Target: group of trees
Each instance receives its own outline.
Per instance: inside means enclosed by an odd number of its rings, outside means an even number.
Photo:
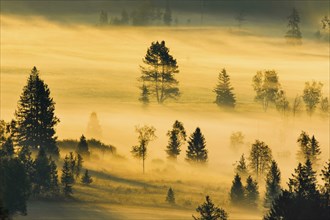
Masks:
[[[175,78],[175,74],[179,73],[179,69],[177,62],[169,52],[169,48],[165,46],[165,41],[160,42],[156,41],[151,44],[143,60],[144,66],[140,66],[142,75],[139,79],[141,83],[140,89],[141,89],[139,100],[146,107],[153,97],[160,104],[170,99],[178,99],[181,93],[178,86],[179,82]],[[267,111],[270,104],[274,105],[278,111],[284,115],[291,110],[291,106],[285,92],[281,87],[278,74],[275,70],[266,70],[264,71],[258,71],[252,80],[252,84],[253,88],[256,93],[255,97],[255,101],[262,104],[264,111]],[[302,95],[295,98],[292,105],[292,111],[294,116],[300,112],[302,108],[302,100],[304,101],[307,113],[311,116],[315,111],[318,104],[320,104],[320,110],[328,114],[329,110],[328,97],[322,97],[322,83],[313,81],[311,82],[306,82]],[[225,68],[219,74],[217,84],[213,91],[215,94],[215,102],[218,106],[230,108],[234,108],[236,104],[236,98],[230,82],[230,78]]]
[[[101,26],[108,25],[127,25],[142,26],[154,24],[160,25],[162,24],[168,26],[172,25],[174,20],[175,24],[178,24],[178,20],[173,18],[171,7],[168,0],[166,4],[165,8],[156,7],[151,1],[147,0],[141,2],[140,6],[136,7],[134,10],[129,13],[124,8],[121,12],[119,16],[114,16],[109,19],[107,12],[103,10],[100,12],[99,19],[99,23]]]
[[[206,146],[205,138],[198,126],[195,131],[191,135],[187,141],[188,145],[186,152],[186,161],[191,163],[202,164],[206,164],[208,157],[208,152]],[[157,138],[156,134],[155,136],[156,129],[152,126],[145,125],[141,127],[137,126],[136,131],[138,134],[138,145],[132,146],[131,152],[133,156],[138,159],[142,160],[143,172],[144,174],[145,170],[145,160],[147,156],[147,148],[149,143]],[[176,120],[173,125],[172,130],[168,131],[167,135],[169,138],[168,144],[165,150],[168,156],[168,159],[175,162],[177,158],[181,151],[181,147],[186,141],[186,132],[182,123]]]
[[[259,194],[257,181],[253,180],[251,176],[246,177],[246,184],[247,185],[243,186],[240,175],[236,174],[234,178],[230,192],[230,198],[233,205],[240,205],[238,206],[244,205],[250,207],[256,207],[258,203]]]

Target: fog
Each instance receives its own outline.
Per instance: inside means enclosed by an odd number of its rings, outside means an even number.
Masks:
[[[92,112],[96,112],[102,131],[102,141],[114,145],[118,154],[127,159],[117,160],[107,156],[96,163],[92,161],[86,163],[88,167],[117,176],[134,179],[144,178],[150,181],[164,180],[179,181],[197,181],[204,186],[215,184],[217,188],[224,183],[223,198],[214,199],[225,205],[234,173],[234,164],[243,152],[247,157],[251,145],[256,139],[260,139],[270,146],[282,172],[282,185],[286,186],[287,179],[297,165],[296,154],[298,147],[296,141],[302,130],[314,135],[320,143],[322,154],[321,165],[329,158],[329,116],[323,114],[318,110],[311,118],[304,112],[294,118],[291,113],[284,117],[272,107],[264,113],[261,105],[254,102],[254,92],[252,86],[252,78],[258,70],[275,69],[278,73],[280,82],[291,103],[296,95],[302,93],[306,81],[316,80],[323,83],[323,95],[329,97],[329,44],[311,39],[303,39],[303,45],[296,47],[287,45],[283,37],[272,37],[261,34],[264,30],[257,27],[238,29],[234,27],[117,27],[102,28],[84,25],[64,25],[51,22],[37,16],[26,19],[20,16],[1,15],[1,118],[7,121],[12,120],[20,94],[32,67],[36,66],[40,71],[40,76],[49,86],[56,105],[56,115],[61,119],[56,129],[59,139],[77,139],[86,132],[89,119]],[[145,109],[138,101],[140,68],[142,59],[151,42],[165,40],[170,52],[177,60],[180,72],[177,77],[182,95],[177,101],[169,101],[162,105],[153,102]],[[166,134],[176,119],[183,122],[189,136],[198,125],[205,137],[209,154],[208,166],[204,168],[194,168],[184,161],[186,145],[182,146],[182,151],[177,164],[167,163],[165,148],[168,140]],[[215,95],[212,91],[215,86],[218,74],[225,67],[229,75],[238,101],[236,109],[232,111],[223,110],[214,104]],[[146,163],[146,176],[141,177],[142,167],[140,162],[132,158],[130,148],[138,142],[134,127],[145,124],[156,127],[157,139],[150,143]],[[230,134],[240,130],[245,136],[244,145],[236,152],[230,148]]]

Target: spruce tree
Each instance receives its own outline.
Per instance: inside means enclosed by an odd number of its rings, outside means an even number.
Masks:
[[[225,69],[223,69],[219,74],[218,79],[218,83],[215,89],[213,90],[216,94],[216,98],[215,102],[218,106],[231,107],[235,107],[236,101],[236,100],[235,96],[233,92],[233,88],[230,84],[230,78]]]
[[[329,208],[330,204],[330,160],[329,160],[321,171],[321,177],[324,183],[321,189],[323,197],[325,201],[325,203]]]
[[[298,12],[294,7],[291,13],[289,17],[288,15],[288,26],[287,24],[288,30],[285,36],[287,40],[287,42],[291,44],[298,45],[302,43],[301,41],[302,37],[302,36],[299,25],[300,21],[300,17]]]
[[[168,156],[169,160],[170,159],[176,160],[181,151],[180,147],[183,145],[186,140],[186,132],[182,123],[176,120],[171,131],[170,129],[167,134],[167,135],[169,138],[168,144],[166,148],[166,152]]]
[[[175,204],[175,195],[173,189],[170,187],[167,193],[166,202],[168,202],[170,204]]]
[[[241,177],[244,178],[248,176],[248,170],[245,160],[244,154],[243,153],[235,169],[236,173]]]
[[[50,189],[51,183],[51,171],[50,162],[43,147],[42,146],[39,150],[37,157],[34,162],[35,166],[35,174],[33,184],[33,192],[35,196],[47,194]]]
[[[84,175],[82,177],[81,182],[84,184],[88,185],[92,183],[93,181],[93,180],[89,174],[89,172],[86,168]]]
[[[9,157],[13,157],[14,155],[14,147],[13,142],[11,137],[8,137],[5,141],[2,146],[2,150],[4,151],[5,155]]]
[[[266,181],[266,190],[264,203],[264,207],[266,208],[270,208],[274,200],[278,198],[281,193],[281,188],[280,184],[281,178],[281,174],[276,162],[276,161],[273,160],[269,171],[267,174]]]
[[[27,85],[24,87],[18,103],[18,108],[15,113],[17,124],[15,131],[15,138],[19,146],[24,147],[31,147],[36,150],[40,147],[44,147],[46,152],[52,155],[57,159],[59,155],[59,151],[56,145],[55,126],[60,120],[54,115],[55,103],[51,97],[49,88],[39,76],[39,72],[35,66],[31,71],[31,73],[27,81]]]
[[[197,217],[193,216],[194,219],[197,220],[227,220],[228,218],[228,216],[227,212],[223,209],[216,206],[215,205],[212,201],[209,196],[206,196],[206,202],[205,202],[197,207],[196,212],[198,212],[200,216],[201,217]]]
[[[241,181],[241,177],[237,174],[236,173],[234,180],[233,180],[231,189],[230,194],[230,199],[232,204],[235,205],[239,205],[243,203],[244,201],[244,189]]]
[[[49,161],[50,159],[50,192],[51,196],[58,196],[60,192],[58,176],[57,166],[55,162],[55,161],[50,158]]]
[[[89,158],[90,154],[88,144],[86,139],[84,135],[83,134],[80,138],[80,140],[77,146],[76,153],[79,154],[85,158]]]
[[[258,203],[259,195],[258,186],[257,182],[253,180],[251,176],[248,176],[247,181],[246,179],[245,194],[245,202],[247,206],[253,207],[257,207]]]
[[[28,147],[22,147],[19,152],[18,155],[18,160],[19,160],[21,164],[23,164],[25,172],[27,179],[29,191],[30,193],[32,189],[32,182],[34,181],[35,175],[35,165],[31,155],[32,154]]]
[[[61,181],[62,187],[63,192],[66,197],[71,196],[73,193],[72,188],[74,181],[73,173],[72,172],[71,168],[70,159],[68,155],[66,155],[64,161],[62,171]]]
[[[303,161],[309,160],[315,165],[316,165],[318,160],[321,153],[319,143],[316,139],[314,135],[313,135],[311,139],[310,137],[306,132],[302,131],[298,139],[297,140],[298,145],[299,143],[298,159],[301,160],[305,160]]]
[[[208,152],[206,148],[206,144],[205,139],[199,127],[198,126],[193,134],[191,134],[191,135],[188,142],[188,148],[186,152],[186,160],[189,162],[194,162],[202,164],[204,164],[207,162],[208,156]]]
[[[79,154],[77,154],[75,161],[76,161],[75,170],[75,177],[77,180],[80,176],[81,171],[82,169],[83,163],[83,159],[81,155]]]

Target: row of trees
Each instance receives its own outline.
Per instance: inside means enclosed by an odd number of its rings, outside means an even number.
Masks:
[[[188,142],[188,148],[186,151],[186,160],[191,163],[204,164],[207,162],[208,156],[208,152],[206,146],[205,138],[198,126],[195,131],[190,135]],[[138,134],[138,145],[133,146],[131,152],[133,156],[138,159],[142,160],[143,168],[143,174],[145,171],[145,160],[147,156],[147,148],[149,143],[157,138],[155,134],[156,130],[153,126],[148,126],[146,125],[141,127],[137,126],[136,131]],[[165,151],[168,155],[168,159],[175,161],[180,153],[181,151],[181,147],[186,141],[186,132],[182,123],[178,121],[175,121],[172,130],[169,130],[167,134],[169,138],[168,144]]]
[[[154,97],[159,104],[169,99],[177,99],[180,95],[180,91],[178,86],[179,82],[175,78],[175,74],[179,73],[179,69],[177,62],[169,52],[169,48],[166,46],[164,41],[160,42],[152,42],[143,60],[144,66],[141,66],[141,72],[142,74],[139,80],[142,84],[140,88],[141,90],[141,94],[139,99],[145,106],[149,103],[151,97]],[[274,104],[277,110],[285,115],[291,108],[285,92],[281,87],[278,75],[275,70],[266,70],[264,71],[258,71],[256,75],[253,78],[253,88],[256,93],[255,100],[256,101],[262,104],[264,111],[267,111],[270,104]],[[322,97],[322,83],[313,81],[311,82],[306,82],[302,96],[297,96],[294,100],[292,107],[293,116],[301,111],[302,105],[302,100],[304,101],[308,114],[311,115],[315,112],[317,105],[320,104],[320,109],[324,112],[328,113],[329,110],[328,97]],[[224,68],[219,74],[217,84],[213,91],[216,95],[215,102],[218,106],[234,108],[236,104],[236,98],[230,82],[230,77]]]

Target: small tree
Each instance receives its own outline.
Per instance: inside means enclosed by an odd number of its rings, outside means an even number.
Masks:
[[[301,112],[302,107],[302,103],[301,96],[297,95],[294,100],[293,102],[292,109],[293,116],[295,116],[299,113]]]
[[[280,184],[281,178],[281,174],[276,162],[276,161],[273,160],[269,171],[267,174],[266,181],[266,190],[264,203],[264,207],[266,208],[270,208],[273,202],[278,198],[281,193],[281,188]]]
[[[66,155],[64,160],[64,164],[63,164],[61,180],[63,192],[66,197],[71,196],[73,193],[72,188],[74,181],[73,173],[72,172],[70,163],[70,159],[68,155]]]
[[[294,7],[291,13],[289,17],[288,15],[288,24],[287,26],[289,30],[286,33],[285,38],[286,38],[288,43],[295,45],[297,45],[301,44],[302,35],[299,27],[300,19],[300,17],[298,12]]]
[[[288,101],[284,91],[282,90],[278,90],[280,91],[276,94],[275,101],[275,105],[277,110],[284,115],[290,110],[289,101]]]
[[[245,160],[244,154],[242,154],[240,159],[235,169],[235,172],[240,176],[244,178],[248,176],[248,171],[247,166]]]
[[[165,45],[165,41],[160,42],[156,41],[158,42],[153,42],[148,50],[146,55],[143,61],[146,66],[143,67],[141,66],[142,75],[140,79],[147,87],[151,95],[155,96],[158,103],[162,103],[166,100],[171,99],[176,99],[180,94],[178,86],[178,82],[175,78],[175,74],[179,73],[177,62],[169,53],[169,49]],[[141,88],[143,89],[143,85]]]
[[[168,202],[170,204],[175,204],[175,195],[173,189],[170,187],[167,193],[166,202]]]
[[[234,96],[233,89],[234,89],[230,84],[230,78],[225,69],[223,69],[219,74],[218,79],[218,83],[215,89],[213,90],[216,94],[216,98],[215,102],[218,106],[231,107],[235,107],[236,101],[235,94]]]
[[[212,201],[209,196],[206,196],[206,202],[205,202],[197,207],[196,212],[200,213],[200,217],[197,217],[193,216],[194,220],[226,220],[228,219],[228,215],[226,211],[223,209],[216,206],[215,205]]]
[[[80,176],[81,171],[82,169],[83,163],[83,159],[81,155],[79,154],[78,153],[75,159],[76,163],[75,169],[74,171],[75,177],[77,180]]]
[[[190,137],[188,143],[188,148],[186,152],[186,160],[189,162],[194,162],[204,164],[207,162],[208,156],[208,152],[207,152],[205,139],[199,127],[197,127],[195,131]]]
[[[245,194],[245,201],[247,206],[256,207],[258,202],[259,195],[258,186],[257,182],[253,180],[251,176],[248,176],[247,181],[246,179]]]
[[[93,181],[93,180],[89,174],[89,172],[86,168],[84,175],[82,177],[81,182],[84,184],[88,185],[92,183]]]
[[[57,167],[55,161],[50,158],[50,192],[52,196],[56,196],[59,195],[60,191],[58,177]]]
[[[302,161],[310,160],[311,162],[316,164],[319,159],[319,156],[321,153],[320,147],[318,142],[314,136],[314,134],[311,139],[310,137],[306,132],[302,131],[298,139],[297,138],[297,143],[298,143],[300,148],[298,152],[298,158],[301,162]]]
[[[147,86],[144,83],[141,88],[141,94],[139,100],[144,106],[148,105],[150,101],[149,98],[150,93]]]
[[[314,81],[312,82],[307,82],[305,83],[305,87],[303,91],[303,99],[305,103],[307,113],[311,116],[314,112],[318,103],[320,103],[321,95],[322,95],[321,92],[323,85],[323,84],[319,82]]]
[[[46,153],[43,147],[42,146],[39,150],[37,157],[34,163],[35,165],[34,183],[34,187],[33,192],[36,196],[40,195],[44,195],[47,194],[50,189],[51,183],[51,172],[50,161],[46,154]]]
[[[138,134],[139,145],[133,146],[131,152],[133,156],[137,158],[142,160],[143,164],[143,173],[145,173],[145,161],[147,154],[147,147],[150,141],[152,141],[157,138],[155,134],[156,129],[152,126],[149,126],[151,127],[144,125],[146,126],[141,127],[137,126],[136,127],[135,129]]]
[[[173,129],[168,131],[167,135],[169,138],[168,144],[166,148],[166,153],[168,154],[168,158],[171,159],[176,160],[181,151],[180,147],[185,143],[186,139],[186,132],[184,128],[183,123],[176,120],[173,125]]]
[[[258,180],[259,175],[261,175],[266,171],[267,171],[270,165],[272,158],[272,153],[270,148],[264,142],[257,140],[256,141],[252,146],[251,148],[249,160],[250,160],[250,165],[257,177]]]
[[[237,151],[244,143],[244,136],[242,132],[238,131],[239,132],[233,132],[230,137],[230,145],[234,151]]]
[[[329,114],[329,102],[328,97],[323,97],[325,98],[321,98],[320,104],[320,108],[323,113],[325,113]]]
[[[263,72],[259,71],[257,73],[253,78],[253,87],[256,93],[255,100],[256,101],[262,103],[262,104],[264,111],[267,111],[270,102],[271,103],[275,103],[276,97],[280,88],[279,78],[275,70],[267,70]]]
[[[88,144],[84,135],[83,134],[80,138],[80,140],[77,146],[76,153],[81,155],[85,158],[89,158],[90,154]]]
[[[244,201],[244,189],[241,181],[241,177],[237,174],[236,173],[234,180],[233,180],[231,189],[230,194],[231,203],[234,205],[239,205],[243,203]]]

